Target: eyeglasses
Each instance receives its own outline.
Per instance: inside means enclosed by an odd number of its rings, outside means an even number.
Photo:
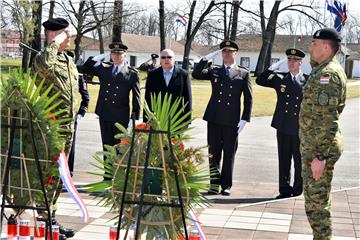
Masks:
[[[171,56],[161,56],[161,59],[171,59],[173,57]]]

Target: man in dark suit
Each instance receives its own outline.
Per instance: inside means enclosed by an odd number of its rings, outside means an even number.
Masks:
[[[279,163],[279,194],[276,198],[278,199],[301,195],[302,191],[301,162],[299,135],[299,113],[301,101],[303,96],[302,92],[308,76],[301,72],[301,67],[305,53],[298,49],[291,48],[286,50],[287,58],[275,63],[257,77],[256,83],[262,86],[267,87],[274,88],[277,94],[277,102],[271,125],[273,127],[277,130],[278,155]],[[275,73],[275,71],[287,60],[289,72],[283,77]],[[293,186],[290,185],[291,176],[290,171],[292,157],[294,160],[294,168],[295,170]]]
[[[163,96],[167,93],[172,95],[172,101],[179,97],[183,98],[182,106],[185,106],[185,110],[183,114],[191,112],[192,106],[192,100],[191,83],[188,72],[180,68],[175,67],[175,56],[173,51],[169,49],[165,49],[161,51],[160,57],[160,61],[161,67],[149,72],[146,83],[145,96],[145,100],[150,108],[151,106],[151,94],[155,93],[156,97],[160,92]],[[143,118],[145,123],[148,120],[144,110]],[[191,120],[191,114],[190,114],[184,121]]]
[[[126,128],[128,125],[130,113],[130,104],[129,95],[132,90],[132,107],[131,112],[135,114],[135,118],[138,119],[140,111],[140,87],[138,74],[135,69],[127,65],[125,60],[127,48],[124,44],[116,42],[110,44],[109,47],[111,51],[111,56],[112,63],[100,62],[107,56],[103,54],[95,57],[90,57],[80,69],[81,73],[98,76],[100,83],[100,88],[97,102],[95,112],[99,117],[100,128],[103,145],[110,145],[112,146],[120,142],[113,137],[120,131],[113,125],[117,122]],[[112,178],[108,175],[104,175],[104,180],[109,180]]]
[[[192,76],[197,79],[206,80],[211,80],[212,93],[204,115],[203,119],[207,121],[207,137],[209,149],[209,164],[211,175],[209,194],[218,194],[220,185],[222,195],[229,196],[231,192],[234,161],[238,143],[238,135],[245,125],[250,120],[252,105],[252,85],[249,70],[236,64],[236,58],[238,51],[238,47],[236,43],[229,40],[225,40],[220,45],[220,50],[203,57],[193,71]],[[210,59],[220,52],[221,50],[224,63],[222,66],[212,65],[208,68],[205,68]],[[241,97],[244,93],[243,111],[241,117]],[[221,172],[220,171],[220,163],[223,152],[223,162]]]
[[[159,58],[159,55],[154,53],[152,54],[151,55],[151,59],[143,63],[139,66],[139,70],[144,71],[150,72],[152,70],[156,69],[157,58]]]

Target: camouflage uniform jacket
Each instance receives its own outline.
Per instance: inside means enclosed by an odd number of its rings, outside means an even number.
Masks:
[[[343,143],[341,134],[338,123],[339,117],[345,106],[346,90],[346,76],[344,70],[334,57],[318,65],[313,67],[311,74],[304,88],[303,99],[301,106],[299,119],[300,123],[300,131],[301,153],[304,161],[312,161],[315,157],[319,155],[334,161],[338,159],[334,156],[340,156],[343,149]]]
[[[52,96],[60,91],[61,93],[57,100],[62,100],[62,103],[50,112],[55,112],[61,109],[66,109],[60,116],[56,116],[56,118],[70,118],[74,119],[76,112],[79,108],[80,98],[78,87],[78,72],[75,64],[70,57],[63,53],[58,53],[59,45],[58,43],[52,42],[34,58],[34,69],[39,79],[45,79],[43,90],[47,89],[52,83],[54,85],[49,95]],[[71,121],[62,126],[70,131],[69,132],[66,137],[67,140],[65,148],[66,152],[71,145],[72,137],[72,126]]]

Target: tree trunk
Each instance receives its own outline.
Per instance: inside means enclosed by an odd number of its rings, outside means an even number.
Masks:
[[[23,72],[26,72],[27,71],[29,67],[30,59],[31,54],[29,49],[24,47],[22,53],[23,51],[22,62],[22,68]],[[24,42],[27,44],[29,43]]]
[[[49,15],[48,19],[53,19],[55,4],[55,0],[50,0]],[[47,37],[45,33],[44,46],[47,46]]]
[[[160,31],[160,50],[162,50],[166,48],[166,43],[165,26],[165,21],[164,4],[164,0],[159,0],[159,19],[160,27],[159,25]]]
[[[122,42],[121,38],[122,26],[123,5],[123,0],[115,0],[114,5],[114,9],[113,26],[113,30],[112,41],[115,42]]]
[[[95,9],[94,2],[92,1],[90,1],[92,12],[95,20],[97,24],[97,28],[96,29],[98,34],[99,40],[99,47],[100,53],[104,53],[104,41],[101,27],[101,23],[98,17]]]
[[[239,0],[235,0],[233,3],[233,12],[232,19],[231,30],[230,39],[234,41],[236,41],[237,31],[238,18],[238,14],[239,10],[240,2]]]
[[[35,27],[34,30],[34,37],[31,44],[31,47],[39,51],[41,50],[41,27],[42,17],[41,19],[42,13],[42,0],[38,1],[35,1],[32,6],[32,15]],[[31,53],[29,65],[31,66],[32,65],[33,59],[37,53],[32,51]]]
[[[77,21],[78,19],[76,30],[77,30],[76,35],[76,37],[74,41],[75,47],[74,51],[75,57],[75,62],[77,62],[79,60],[80,56],[81,46],[81,42],[83,35],[83,31],[84,19],[85,17],[83,13],[84,13],[84,9],[86,4],[86,1],[85,0],[81,0],[79,4],[78,12],[77,15],[78,13]]]
[[[225,2],[224,7],[223,15],[225,16],[223,16],[224,20],[224,39],[228,39],[228,35],[227,32],[228,34],[227,21],[227,15],[226,11],[227,9],[227,5]]]
[[[267,29],[264,29],[265,25],[264,11],[263,1],[260,1],[260,5],[262,33],[262,46],[260,51],[256,68],[255,73],[257,75],[261,73],[266,67],[270,65],[271,58],[271,54],[276,31],[276,25],[279,12],[279,8],[281,1],[275,1],[274,5],[271,12],[266,28]]]
[[[50,4],[49,15],[49,19],[53,19],[55,4],[55,0],[50,0]]]
[[[201,26],[204,21],[205,18],[209,13],[215,4],[215,0],[211,0],[211,1],[206,9],[202,14],[196,24],[193,30],[192,28],[193,16],[196,4],[196,0],[193,0],[190,11],[187,31],[185,44],[184,48],[184,52],[182,68],[186,70],[190,69],[189,68],[189,58],[191,46],[195,36],[197,32]]]

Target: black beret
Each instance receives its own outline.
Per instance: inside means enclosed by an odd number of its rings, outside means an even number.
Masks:
[[[120,42],[114,42],[109,44],[109,48],[111,51],[112,52],[126,52],[128,48],[128,47]]]
[[[151,54],[151,58],[154,59],[159,58],[159,55],[157,54],[153,54],[155,53]]]
[[[226,49],[234,51],[238,51],[238,49],[239,49],[237,44],[235,44],[237,43],[231,40],[224,40],[224,41],[220,43],[220,49]]]
[[[68,27],[69,26],[69,22],[66,19],[62,18],[53,18],[55,19],[50,19],[46,21],[42,24],[45,29],[48,30],[55,31],[63,29]]]
[[[301,59],[303,59],[305,57],[305,53],[302,51],[298,49],[294,48],[290,48],[285,51],[285,52],[288,58]]]
[[[313,36],[314,39],[320,39],[333,41],[337,42],[341,42],[342,39],[338,32],[335,31],[335,29],[329,28],[324,28],[316,31]]]

